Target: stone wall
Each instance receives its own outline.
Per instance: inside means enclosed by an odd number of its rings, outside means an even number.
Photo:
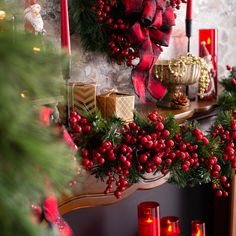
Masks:
[[[236,47],[234,46],[236,42],[236,0],[198,0],[193,2],[193,35],[191,39],[191,53],[197,55],[198,55],[198,29],[203,28],[216,28],[218,31],[218,58],[219,78],[225,73],[225,64],[236,65]],[[71,35],[73,57],[72,76],[71,80],[88,81],[96,81],[99,86],[98,90],[102,89],[106,87],[111,87],[121,89],[128,92],[132,90],[130,79],[130,69],[122,66],[108,64],[103,56],[99,55],[95,55],[84,51],[80,46],[79,40],[79,36]],[[169,47],[165,48],[160,58],[162,59],[166,59],[182,55],[186,53],[187,41],[185,34],[185,5],[182,5],[181,10],[177,11],[177,17],[176,24]],[[46,27],[49,37],[52,37],[59,47],[60,41],[59,25],[60,15],[60,0],[42,0],[40,1],[44,9],[42,13],[44,16]]]

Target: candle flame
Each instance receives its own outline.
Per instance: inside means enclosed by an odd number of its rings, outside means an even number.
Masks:
[[[33,47],[33,48],[34,53],[38,53],[42,50],[41,49],[37,47]]]
[[[148,223],[152,223],[154,221],[150,218],[149,218],[145,221]]]
[[[172,232],[173,230],[171,223],[171,221],[169,220],[167,220],[168,227],[167,230],[168,232]]]
[[[0,11],[0,20],[4,20],[6,16],[6,12],[1,10]]]
[[[208,36],[207,43],[209,46],[211,44],[211,40]]]
[[[201,236],[201,234],[200,230],[198,230],[196,236]]]

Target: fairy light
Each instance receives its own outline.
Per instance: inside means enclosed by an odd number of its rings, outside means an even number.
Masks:
[[[6,17],[6,12],[2,10],[0,10],[0,20],[4,20]]]
[[[34,53],[38,53],[42,50],[41,49],[37,47],[33,47],[33,51]]]

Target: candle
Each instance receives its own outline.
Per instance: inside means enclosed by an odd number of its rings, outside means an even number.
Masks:
[[[178,217],[172,216],[165,216],[167,217],[162,217],[160,221],[161,227],[161,236],[180,236],[180,223]]]
[[[186,19],[188,20],[192,20],[192,0],[187,0],[186,15]]]
[[[156,202],[143,202],[138,205],[138,236],[160,236],[160,227],[159,208],[159,204]]]
[[[68,4],[67,0],[61,0],[61,34],[61,45],[63,49],[65,49],[69,56],[70,55],[71,55],[70,35],[69,24],[68,6]]]
[[[203,221],[197,220],[195,220],[191,222],[191,236],[203,236],[207,235],[205,233],[205,223]]]

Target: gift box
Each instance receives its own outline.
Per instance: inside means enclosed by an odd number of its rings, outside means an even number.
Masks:
[[[96,84],[94,83],[88,83],[74,82],[70,82],[69,85],[69,93],[70,103],[70,107],[75,108],[76,111],[79,112],[81,111],[94,112],[96,108]]]
[[[124,94],[126,93],[112,92],[107,92],[109,93],[102,94],[97,96],[97,106],[101,112],[102,116],[105,118],[112,117],[110,116],[115,116],[120,118],[124,121],[126,122],[134,120],[133,119],[133,115],[135,99],[134,95]]]

